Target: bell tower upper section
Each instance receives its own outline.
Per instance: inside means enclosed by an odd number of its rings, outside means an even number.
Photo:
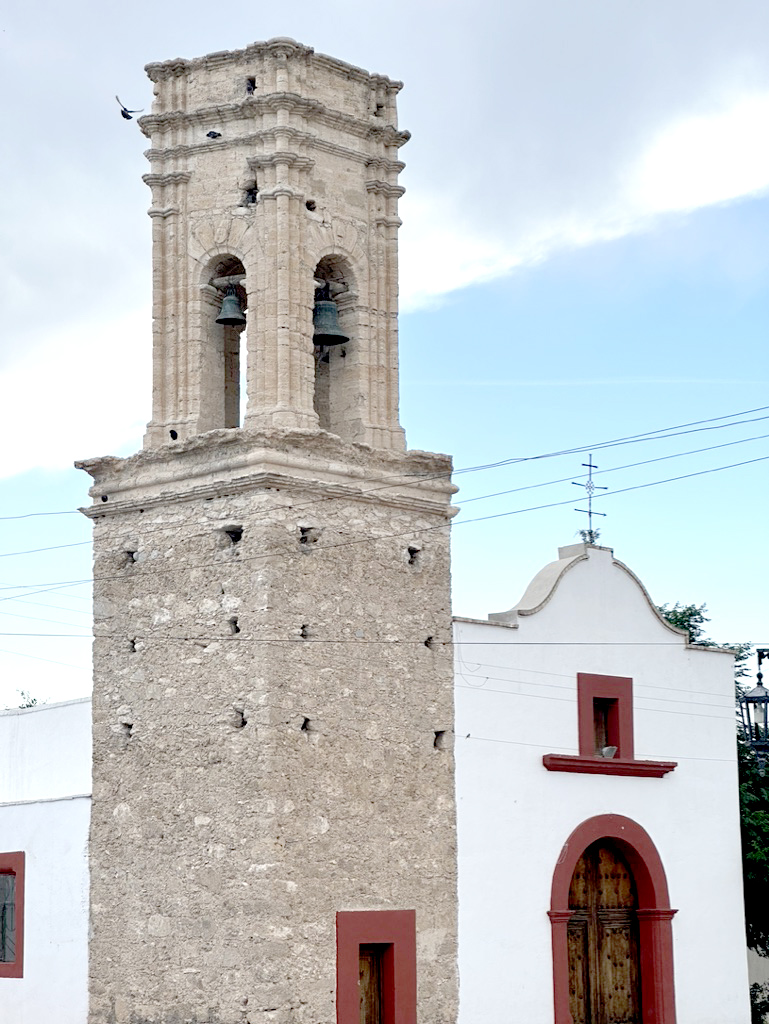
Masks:
[[[398,420],[397,257],[399,148],[410,136],[397,128],[396,96],[402,84],[320,54],[289,39],[278,38],[236,51],[151,64],[146,69],[155,86],[154,110],[139,123],[150,140],[148,185],[152,188],[154,365],[153,414],[144,442],[149,449],[219,428],[327,430],[345,440],[401,451],[406,443]],[[313,310],[319,297],[327,302],[322,315],[337,320],[339,344],[313,342]]]

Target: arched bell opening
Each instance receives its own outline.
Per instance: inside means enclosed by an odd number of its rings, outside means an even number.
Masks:
[[[246,403],[246,360],[245,333],[247,298],[245,269],[239,258],[223,254],[210,263],[204,275],[201,291],[201,315],[204,339],[202,358],[201,402],[201,423],[203,429],[234,428],[242,426]]]
[[[322,258],[316,266],[314,274],[313,338],[315,363],[315,375],[313,404],[318,417],[320,428],[342,436],[351,436],[349,417],[350,412],[349,363],[355,344],[355,313],[357,301],[352,271],[346,259],[338,254],[331,254]]]
[[[574,830],[563,846],[554,871],[549,914],[552,930],[555,1024],[587,1024],[601,1020],[621,1020],[630,1024],[675,1024],[672,919],[676,911],[671,909],[665,872],[656,847],[643,828],[627,816],[608,814],[588,819]]]

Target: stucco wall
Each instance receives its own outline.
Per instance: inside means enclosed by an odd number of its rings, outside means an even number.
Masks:
[[[750,1020],[742,903],[732,662],[728,654],[692,649],[657,618],[638,582],[604,549],[592,549],[562,575],[553,592],[550,583],[513,615],[514,626],[462,621],[455,622],[457,769],[460,917],[460,1018],[463,1024],[492,1020],[525,1020],[532,1024],[551,1024],[553,1017],[553,978],[549,908],[553,871],[563,845],[575,827],[594,815],[614,813],[630,817],[648,832],[662,859],[676,915],[673,922],[677,1024],[732,1024]],[[578,754],[576,676],[578,671],[634,678],[635,758],[678,762],[678,767],[663,778],[633,778],[548,772],[541,761],[545,753]]]
[[[87,850],[90,809],[90,700],[0,713],[0,848],[4,852],[22,851],[26,854],[24,973],[21,979],[0,978],[0,1020],[5,1024],[83,1024],[87,1014],[88,875]]]

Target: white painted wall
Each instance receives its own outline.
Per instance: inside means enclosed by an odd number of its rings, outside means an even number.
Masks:
[[[594,815],[612,813],[627,815],[646,830],[657,847],[666,871],[672,906],[680,911],[673,920],[677,1024],[745,1024],[749,1021],[747,964],[742,905],[732,658],[726,653],[693,649],[657,618],[640,583],[604,549],[580,547],[582,560],[566,559],[534,582],[508,626],[459,620],[455,624],[456,662],[456,749],[459,828],[460,1022],[553,1024],[553,983],[549,905],[553,871],[562,846],[575,827]],[[677,769],[660,780],[548,772],[542,765],[543,753],[578,754],[576,672],[629,676],[634,680],[635,758],[678,761]]]
[[[5,1024],[86,1024],[87,1012],[88,873],[87,848],[90,813],[90,700],[0,712],[0,850],[26,852],[25,892],[24,976],[19,979],[0,978],[0,1023]]]

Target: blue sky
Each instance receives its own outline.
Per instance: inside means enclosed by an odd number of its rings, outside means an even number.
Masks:
[[[89,584],[48,588],[90,576],[89,521],[71,511],[87,502],[87,476],[69,468],[76,458],[136,451],[150,411],[150,230],[144,136],[120,118],[114,93],[131,106],[149,106],[151,91],[142,69],[147,61],[247,45],[253,39],[288,34],[342,59],[404,79],[400,123],[414,134],[403,154],[401,367],[402,416],[410,446],[452,453],[458,469],[592,445],[607,496],[596,501],[603,541],[643,579],[656,602],[708,602],[713,638],[769,643],[764,591],[769,569],[765,531],[769,460],[712,473],[717,467],[768,457],[769,409],[707,424],[708,430],[599,450],[600,442],[769,406],[767,351],[769,184],[769,10],[760,2],[647,4],[641,10],[598,0],[580,7],[554,0],[511,3],[396,3],[387,9],[342,0],[332,21],[303,0],[281,8],[252,5],[250,25],[228,15],[213,27],[209,8],[200,2],[137,3],[119,26],[105,8],[82,0],[64,8],[51,4],[6,16],[0,37],[8,144],[2,166],[2,297],[5,327],[0,345],[0,414],[5,442],[0,472],[0,517],[59,510],[69,514],[1,520],[0,627],[0,642],[0,703],[15,703],[19,688],[51,701],[83,695],[89,688]],[[457,614],[480,616],[514,605],[532,575],[584,526],[579,481],[586,455],[577,453],[458,475],[460,511],[454,530],[454,607]],[[703,475],[655,486],[642,486],[692,472]],[[16,584],[44,592],[21,597]],[[25,556],[13,553],[74,544]]]

